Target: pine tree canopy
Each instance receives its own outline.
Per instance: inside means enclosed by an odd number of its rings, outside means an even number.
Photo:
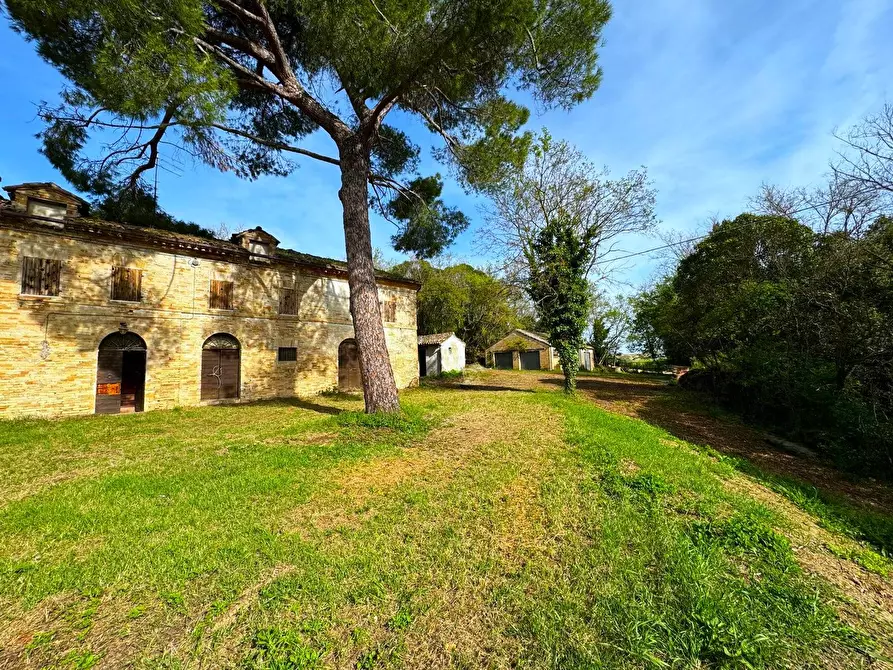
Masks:
[[[151,170],[192,158],[245,178],[290,174],[299,155],[343,166],[348,144],[367,155],[371,202],[398,224],[397,248],[429,255],[441,251],[469,222],[440,199],[440,179],[417,174],[421,149],[403,130],[384,122],[389,112],[398,111],[420,120],[435,141],[434,154],[470,189],[486,190],[498,182],[507,167],[522,164],[531,140],[522,129],[530,112],[510,96],[517,93],[541,108],[570,107],[591,96],[601,80],[596,51],[611,8],[606,0],[209,0],[5,0],[14,28],[36,43],[38,52],[70,81],[59,106],[41,105],[43,152],[76,188],[101,196],[146,186]],[[320,128],[334,140],[338,152],[325,156],[302,147],[301,141]]]

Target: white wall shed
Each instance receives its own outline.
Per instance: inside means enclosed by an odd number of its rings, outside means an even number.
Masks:
[[[462,371],[465,366],[465,343],[452,332],[420,336],[418,340],[419,350],[419,368],[420,376],[432,376],[447,372]]]

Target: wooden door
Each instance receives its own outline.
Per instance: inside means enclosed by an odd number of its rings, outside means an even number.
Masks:
[[[96,414],[115,414],[123,411],[132,412],[143,412],[147,348],[141,337],[131,332],[114,332],[105,337],[99,345],[97,360],[97,376],[95,410]]]
[[[98,353],[95,414],[116,414],[120,412],[121,406],[121,390],[123,355],[123,350],[117,349],[100,349]]]
[[[201,400],[235,399],[240,397],[240,345],[238,340],[230,334],[224,333],[218,333],[208,338],[204,343],[202,352],[201,389]]]
[[[219,399],[232,399],[239,398],[240,382],[240,349],[221,349],[219,362],[220,370],[220,380]]]
[[[235,399],[239,397],[240,383],[240,349],[203,349],[202,356],[201,400]]]
[[[201,400],[217,400],[219,396],[220,379],[219,378],[219,349],[203,349],[202,354],[201,395]]]
[[[362,381],[360,364],[357,345],[355,339],[346,339],[339,345],[338,356],[338,380],[339,390],[344,391],[354,391],[362,388]]]

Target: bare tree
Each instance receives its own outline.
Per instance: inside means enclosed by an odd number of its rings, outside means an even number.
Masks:
[[[511,174],[504,185],[491,193],[491,203],[485,214],[487,225],[481,230],[478,241],[482,249],[497,259],[500,272],[512,283],[524,284],[529,271],[528,261],[534,240],[549,222],[561,216],[574,221],[581,239],[587,240],[592,252],[586,274],[604,273],[622,237],[629,234],[648,232],[657,224],[654,212],[655,194],[644,167],[617,179],[611,179],[607,168],[600,168],[591,162],[576,148],[564,141],[554,141],[546,131],[535,145],[524,168]]]
[[[834,174],[845,181],[852,182],[867,190],[893,195],[893,104],[886,103],[880,113],[868,116],[843,134],[835,134],[845,145],[844,149],[838,153],[838,158],[833,165]]]
[[[749,206],[756,213],[780,216],[797,219],[819,233],[843,232],[848,235],[860,236],[883,210],[888,199],[885,194],[834,169],[825,185],[811,188],[801,187],[787,189],[765,183],[761,185],[760,192],[749,200]]]
[[[632,320],[629,298],[621,294],[617,295],[611,298],[602,292],[600,293],[593,284],[592,289],[593,293],[590,314],[590,335],[589,340],[595,351],[598,366],[604,366],[609,358],[615,356],[626,341],[630,333]]]

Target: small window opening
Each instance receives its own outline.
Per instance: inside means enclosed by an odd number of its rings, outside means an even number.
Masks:
[[[61,272],[62,262],[57,260],[29,257],[23,257],[22,266],[21,293],[29,295],[56,296],[60,295]]]
[[[142,298],[141,291],[141,281],[142,271],[138,269],[131,269],[123,267],[114,267],[112,273],[111,299],[116,300],[134,302],[140,302]]]
[[[64,219],[67,213],[67,207],[63,204],[29,198],[27,202],[27,212],[29,215],[60,220]]]
[[[297,347],[278,347],[278,362],[295,362],[297,359]]]
[[[211,309],[228,310],[233,310],[233,292],[234,284],[230,281],[212,280],[210,287],[210,296],[209,305]]]

